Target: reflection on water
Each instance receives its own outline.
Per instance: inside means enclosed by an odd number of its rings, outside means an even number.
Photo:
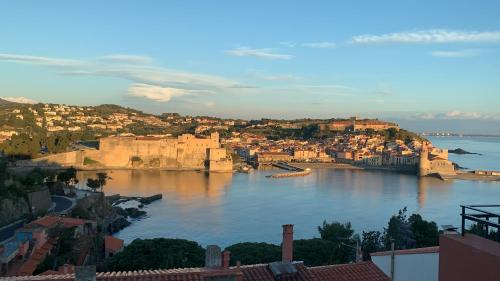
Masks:
[[[105,188],[106,194],[118,194],[127,195],[148,196],[161,193],[167,196],[175,196],[176,200],[180,202],[188,202],[193,199],[201,197],[216,202],[218,199],[231,184],[232,177],[231,173],[210,173],[190,171],[180,172],[152,170],[112,170],[107,172],[111,178],[108,182]],[[84,184],[87,178],[95,177],[95,172],[89,171],[83,171],[78,174],[79,181]]]
[[[350,220],[357,231],[368,230],[381,230],[385,227],[390,216],[406,206],[410,212],[419,212],[426,218],[434,220],[439,224],[459,224],[459,204],[498,203],[493,200],[500,197],[500,183],[457,181],[444,182],[438,179],[430,178],[421,179],[415,176],[379,171],[318,169],[312,171],[311,175],[304,177],[274,179],[265,177],[275,171],[252,171],[247,174],[240,174],[192,172],[116,170],[107,172],[111,177],[104,189],[107,194],[138,195],[150,195],[162,193],[164,198],[145,207],[149,216],[136,222],[116,235],[128,242],[136,238],[170,237],[183,238],[197,241],[204,245],[213,244],[224,246],[243,241],[261,241],[275,243],[280,243],[281,224],[294,223],[296,238],[307,238],[318,236],[317,227],[324,220],[345,222]],[[78,174],[81,187],[88,177],[95,177],[95,172],[85,171]]]

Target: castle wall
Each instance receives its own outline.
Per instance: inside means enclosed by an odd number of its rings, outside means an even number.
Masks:
[[[84,156],[86,152],[85,150],[80,150],[78,151],[74,151],[56,154],[43,157],[31,160],[27,161],[25,161],[20,165],[29,166],[64,166],[62,167],[71,166],[79,166],[83,164]]]
[[[430,154],[429,153],[428,148],[424,145],[420,154],[419,163],[419,176],[426,176],[432,174],[456,175],[455,168],[452,162],[448,160],[448,150],[442,149],[432,148],[431,151],[433,159],[429,159]]]

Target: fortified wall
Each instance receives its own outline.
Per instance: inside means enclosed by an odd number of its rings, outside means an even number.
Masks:
[[[430,148],[428,143],[424,143],[420,154],[419,165],[419,176],[425,176],[434,174],[449,175],[456,175],[455,168],[452,162],[448,160],[448,150],[444,149],[439,149],[434,147]]]
[[[92,149],[68,152],[49,156],[34,160],[41,165],[48,165],[73,166],[79,168],[90,168],[95,167],[115,169],[122,168],[142,169],[153,168],[179,170],[189,170],[208,169],[211,171],[232,171],[232,160],[230,155],[228,155],[225,149],[221,147],[218,133],[214,133],[208,138],[197,138],[193,135],[189,134],[184,134],[176,138],[138,137],[111,137],[101,138],[98,150]]]

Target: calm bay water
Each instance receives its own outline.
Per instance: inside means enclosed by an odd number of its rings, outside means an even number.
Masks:
[[[248,174],[241,174],[159,171],[139,171],[119,170],[107,172],[112,178],[105,188],[106,194],[138,195],[143,196],[163,193],[163,200],[154,202],[146,207],[147,217],[137,221],[115,235],[129,243],[136,238],[150,238],[159,237],[182,238],[197,241],[203,245],[214,244],[225,246],[245,241],[281,243],[281,225],[287,223],[295,224],[295,238],[308,238],[318,236],[317,227],[324,220],[330,221],[351,222],[356,231],[371,230],[382,230],[391,215],[407,205],[410,213],[417,212],[439,224],[460,225],[459,204],[472,204],[500,203],[500,182],[451,181],[447,182],[432,178],[419,178],[415,176],[379,171],[317,169],[305,177],[274,179],[264,177],[277,171],[253,171]],[[468,151],[484,153],[484,155],[460,155],[449,157],[465,167],[500,170],[500,141],[442,139],[430,139],[438,146],[448,148],[460,147]],[[79,172],[81,183],[95,172]]]

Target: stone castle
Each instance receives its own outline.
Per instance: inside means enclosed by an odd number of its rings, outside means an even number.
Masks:
[[[320,129],[325,130],[341,132],[346,130],[353,131],[358,131],[365,130],[369,129],[377,131],[384,130],[392,128],[399,130],[399,126],[395,123],[383,121],[376,119],[361,119],[357,117],[352,117],[345,120],[334,120],[327,124],[320,124]]]
[[[212,133],[210,138],[198,138],[190,134],[184,134],[176,138],[152,137],[138,137],[134,136],[126,137],[117,136],[101,138],[99,144],[99,149],[86,149],[53,155],[33,160],[40,165],[57,165],[65,167],[71,166],[82,169],[91,168],[107,168],[114,169],[119,168],[142,169],[202,170],[217,171],[232,171],[232,159],[225,149],[221,147],[218,133]]]
[[[447,176],[452,175],[456,175],[455,168],[452,162],[448,160],[448,150],[431,147],[429,143],[425,142],[424,141],[420,155],[419,162],[419,171],[418,169],[419,176],[438,175],[445,175]]]

